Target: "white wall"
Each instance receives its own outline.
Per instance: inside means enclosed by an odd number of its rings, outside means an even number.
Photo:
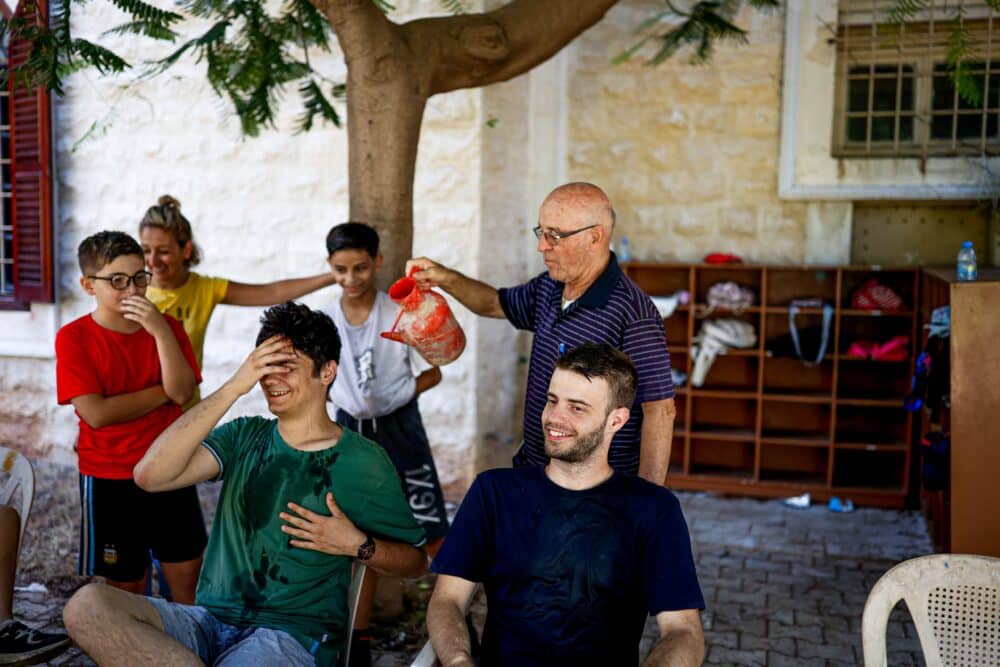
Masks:
[[[298,136],[290,130],[299,107],[294,89],[286,95],[279,129],[255,138],[242,139],[235,117],[204,81],[203,67],[188,59],[164,75],[125,86],[129,77],[110,79],[91,72],[74,75],[67,83],[65,98],[55,100],[54,142],[56,155],[59,300],[56,306],[35,306],[30,313],[0,313],[0,441],[9,441],[33,454],[72,463],[76,423],[71,407],[56,407],[52,337],[57,327],[89,311],[93,304],[79,289],[75,250],[82,238],[102,229],[120,229],[136,235],[138,219],[161,193],[178,196],[204,254],[198,271],[246,282],[259,282],[326,271],[323,243],[327,229],[348,217],[346,132],[326,126]],[[482,91],[456,93],[430,100],[420,145],[415,194],[415,252],[438,258],[474,276],[481,267],[482,249],[477,240],[481,215],[481,164]],[[431,440],[443,464],[443,482],[464,487],[474,470],[477,413],[476,409],[477,323],[465,310],[457,309],[472,343],[462,359],[444,369],[444,382],[421,400]],[[219,306],[210,325],[206,343],[203,394],[218,387],[251,349],[261,309]],[[81,34],[97,34],[125,20],[108,2],[75,6],[74,27]],[[148,43],[101,39],[135,63],[161,56],[173,47],[155,49]],[[435,0],[402,1],[393,19],[442,11]],[[261,413],[265,406],[257,391],[238,402],[231,414]],[[319,58],[319,65],[334,78],[343,76],[344,66],[339,55]],[[303,299],[314,307],[336,299],[336,287]]]

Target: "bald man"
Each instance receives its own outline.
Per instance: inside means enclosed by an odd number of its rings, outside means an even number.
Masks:
[[[440,287],[477,315],[507,319],[517,328],[534,332],[524,410],[524,442],[512,461],[515,467],[545,465],[549,458],[545,456],[541,416],[547,400],[547,388],[559,355],[585,342],[606,343],[628,354],[638,372],[638,392],[627,423],[618,432],[611,443],[609,462],[617,471],[640,476],[661,486],[665,481],[670,455],[675,408],[669,358],[662,320],[649,297],[630,279],[623,274],[610,247],[616,217],[608,196],[591,183],[568,183],[548,194],[540,209],[538,225],[534,229],[547,271],[520,286],[497,289],[423,257],[409,260],[406,273],[417,267],[414,277],[422,287]]]

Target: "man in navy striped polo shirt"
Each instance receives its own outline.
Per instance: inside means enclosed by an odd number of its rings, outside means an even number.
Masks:
[[[498,289],[424,258],[410,259],[405,270],[419,268],[413,277],[424,287],[439,286],[478,315],[508,319],[515,327],[534,332],[524,411],[524,443],[513,459],[514,466],[541,465],[546,462],[541,417],[556,359],[565,351],[586,342],[606,343],[628,354],[639,373],[638,391],[630,418],[612,441],[608,462],[616,469],[663,485],[669,461],[675,409],[669,359],[662,320],[649,297],[622,272],[610,247],[616,215],[605,192],[590,183],[570,183],[553,190],[541,205],[538,225],[534,230],[547,270],[521,286]]]

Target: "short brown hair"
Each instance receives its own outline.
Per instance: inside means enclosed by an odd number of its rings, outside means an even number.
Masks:
[[[137,241],[128,234],[118,231],[101,231],[86,238],[79,244],[77,256],[81,272],[86,275],[95,273],[120,256],[131,255],[143,258],[143,252]]]
[[[607,344],[586,343],[567,351],[556,360],[555,368],[581,374],[589,380],[596,378],[604,379],[608,383],[610,400],[607,412],[620,407],[631,408],[636,397],[637,385],[637,372],[628,355]]]

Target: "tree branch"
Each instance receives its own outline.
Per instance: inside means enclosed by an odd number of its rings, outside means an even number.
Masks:
[[[402,26],[405,38],[417,58],[427,63],[429,94],[435,94],[463,88],[477,87],[508,80],[531,69],[554,55],[577,36],[600,20],[618,0],[515,0],[492,12],[415,20]]]
[[[384,38],[391,38],[397,26],[383,14],[372,0],[309,0],[309,2],[325,15],[336,34],[346,62],[365,55],[375,42],[384,42]]]

